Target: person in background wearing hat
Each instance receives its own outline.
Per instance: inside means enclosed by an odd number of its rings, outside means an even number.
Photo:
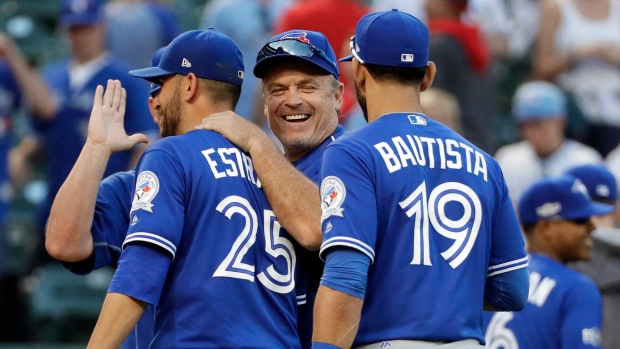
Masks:
[[[409,14],[394,10],[370,14],[361,19],[351,40],[351,55],[342,60],[351,60],[359,103],[369,124],[344,135],[328,146],[324,153],[321,166],[321,186],[323,242],[319,253],[326,263],[315,305],[313,348],[427,348],[483,348],[482,307],[499,310],[522,310],[527,298],[527,257],[517,219],[498,164],[487,154],[452,130],[422,114],[418,96],[431,85],[437,68],[428,60],[429,34],[423,23]]]
[[[612,348],[620,342],[620,332],[616,330],[620,319],[620,259],[619,252],[620,229],[618,229],[618,216],[620,212],[618,200],[618,189],[616,179],[606,168],[600,165],[583,165],[571,169],[566,173],[582,180],[592,200],[598,202],[614,206],[616,209],[608,214],[592,216],[591,220],[596,228],[592,235],[594,244],[589,260],[572,263],[569,266],[591,278],[596,284],[601,292],[603,308],[602,316],[601,343],[603,348]]]
[[[127,66],[107,52],[105,46],[105,28],[103,11],[97,0],[63,0],[62,11],[59,22],[67,35],[71,52],[71,57],[43,68],[43,77],[55,98],[56,109],[51,118],[34,113],[35,118],[32,124],[36,136],[26,138],[30,143],[34,139],[46,152],[46,166],[48,186],[46,198],[37,209],[37,225],[41,232],[40,239],[33,257],[31,268],[53,261],[45,251],[43,240],[43,232],[55,195],[69,174],[87,139],[87,127],[95,90],[98,85],[105,85],[108,79],[117,79],[121,81],[129,96],[124,121],[125,129],[130,133],[142,132],[151,139],[157,139],[156,126],[150,117],[146,101],[148,97],[148,85],[129,77]],[[145,146],[139,146],[111,155],[103,176],[105,176],[134,167]]]
[[[132,187],[135,180],[135,169],[115,173],[102,180],[104,172],[112,151],[101,153],[99,143],[115,151],[130,149],[135,144],[145,140],[140,136],[131,136],[128,142],[124,132],[119,132],[123,124],[118,125],[105,118],[99,113],[92,113],[87,140],[69,175],[59,190],[54,200],[46,228],[45,241],[46,250],[54,258],[59,260],[66,269],[77,274],[87,274],[94,270],[108,266],[116,269],[129,223]],[[154,307],[147,307],[139,322],[122,345],[122,349],[148,348],[154,336]],[[156,111],[159,105],[157,97],[161,88],[159,84],[153,84],[148,99],[149,109],[154,120],[157,124],[160,117]],[[157,67],[166,47],[162,47],[153,54],[151,66]]]
[[[266,192],[253,167],[254,160],[216,133],[194,130],[204,116],[234,109],[239,97],[244,76],[242,54],[232,40],[214,29],[202,31],[190,31],[180,35],[166,49],[158,66],[129,72],[133,75],[162,85],[158,97],[159,123],[162,139],[147,150],[136,169],[135,192],[130,215],[130,224],[116,271],[88,348],[116,348],[130,331],[147,304],[155,306],[155,336],[151,347],[179,348],[194,347],[259,347],[298,348],[300,344],[296,329],[297,303],[295,285],[298,269],[295,240],[280,225],[267,201]],[[119,83],[109,83],[102,105],[100,89],[95,102],[94,113],[116,117],[122,113],[123,100]],[[283,162],[295,172],[294,168],[281,157]],[[310,193],[315,193],[308,179]]]
[[[596,150],[571,139],[566,139],[564,135],[566,123],[566,102],[565,97],[561,89],[552,83],[541,81],[534,81],[524,83],[518,87],[513,98],[512,112],[518,125],[523,141],[500,148],[494,156],[500,165],[507,183],[512,200],[516,203],[525,189],[541,178],[547,176],[558,176],[574,166],[601,163],[602,159],[600,155]]]
[[[574,176],[564,176],[544,178],[535,183],[524,192],[518,204],[519,217],[527,242],[529,254],[530,290],[526,309],[517,313],[509,312],[497,313],[492,316],[486,330],[487,347],[552,349],[565,348],[601,348],[601,296],[595,284],[587,277],[568,268],[566,264],[573,261],[588,260],[592,246],[592,233],[595,228],[591,217],[612,213],[616,207],[592,201],[584,184]]]
[[[319,169],[323,152],[330,143],[344,133],[343,127],[338,125],[338,115],[342,104],[343,86],[338,80],[339,74],[336,56],[326,37],[321,33],[308,30],[293,30],[278,34],[269,39],[257,55],[254,75],[262,80],[262,89],[265,101],[264,109],[270,128],[283,146],[285,158],[313,182],[313,197],[318,198]],[[272,160],[280,159],[282,154],[266,151],[272,149],[271,140],[259,128],[232,112],[207,116],[200,127],[219,132],[235,144],[251,154],[257,172],[276,215],[286,229],[284,218],[290,216],[298,224],[286,230],[309,230],[311,235],[321,236],[320,219],[320,200],[305,200],[305,195],[300,195],[297,180],[292,177],[284,176],[282,170],[276,170]],[[324,265],[316,251],[301,250],[297,255],[300,267],[299,278],[297,286],[299,310],[298,329],[302,348],[311,348],[313,307]],[[276,207],[280,202],[293,212],[288,213]],[[288,182],[292,186],[284,190],[282,182]],[[273,192],[268,188],[273,181]],[[308,215],[310,219],[303,219],[303,215]]]

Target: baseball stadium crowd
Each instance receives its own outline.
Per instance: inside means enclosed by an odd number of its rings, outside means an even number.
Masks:
[[[379,244],[362,255],[345,243],[325,241],[329,231],[348,228],[332,217],[342,217],[340,180],[325,169],[358,180],[345,166],[349,160],[366,169],[367,163],[353,137],[383,132],[376,119],[391,123],[392,113],[418,110],[392,110],[387,103],[420,107],[419,113],[452,130],[406,143],[397,134],[379,151],[391,173],[423,163],[425,142],[430,170],[435,143],[438,167],[446,168],[446,158],[465,150],[468,172],[505,180],[510,208],[491,212],[517,218],[528,258],[519,255],[523,247],[500,228],[487,233],[497,239],[501,232],[507,252],[478,236],[486,245],[487,278],[501,280],[507,289],[516,284],[517,260],[529,260],[529,292],[526,303],[502,298],[482,285],[486,311],[481,317],[482,337],[476,342],[491,348],[620,348],[620,105],[620,0],[15,0],[0,0],[0,349],[19,343],[47,347],[90,344],[95,349],[114,306],[130,311],[125,299],[103,299],[127,291],[130,277],[144,270],[126,267],[139,262],[176,271],[175,283],[190,282],[180,266],[197,255],[182,255],[183,244],[166,246],[166,260],[150,255],[148,243],[163,245],[132,226],[150,226],[146,212],[160,189],[158,180],[147,177],[160,165],[181,176],[194,161],[182,151],[185,144],[156,141],[200,128],[218,131],[236,147],[223,145],[218,156],[233,169],[225,171],[203,151],[215,178],[243,176],[251,193],[262,187],[267,201],[297,249],[320,250],[322,260],[307,250],[298,253],[300,285],[322,278],[320,289],[308,290],[299,311],[299,323],[312,324],[313,316],[325,316],[340,303],[363,312],[359,334],[337,343],[330,336],[347,322],[314,323],[315,334],[298,329],[302,348],[338,348],[338,343],[373,349],[370,343],[405,348],[398,338],[378,338],[363,333],[370,326],[382,327],[363,318],[380,298],[375,268],[384,267]],[[127,328],[137,325],[122,348],[140,348],[154,338],[152,319],[177,305],[163,297],[196,297],[167,279],[160,299],[147,291]],[[276,116],[278,98],[292,103],[284,90],[306,76],[320,76],[316,86],[299,88],[320,97],[300,97],[297,103],[313,110],[288,117],[306,119],[305,113],[320,121],[300,140],[291,138],[289,121]],[[401,61],[426,67],[412,87],[393,77],[408,70],[378,57],[428,28],[428,44],[413,55],[402,55]],[[321,198],[338,201],[335,209],[323,201],[323,244],[308,237],[320,221],[306,195],[319,185]],[[136,236],[125,254],[108,239],[106,229],[116,224],[122,235],[116,245],[126,247],[125,233]],[[173,125],[167,120],[175,107],[207,117],[188,128],[186,112]],[[404,23],[403,32],[387,33],[365,22],[369,19]],[[171,219],[195,219],[184,204],[169,208]],[[427,209],[406,192],[399,207],[413,203],[407,217]],[[230,256],[230,270],[217,270],[218,276],[228,277],[246,265]],[[111,105],[122,114],[119,122],[106,121],[109,115],[97,102]],[[74,234],[60,244],[59,231],[80,228],[88,234]],[[195,52],[189,39],[218,51]],[[146,199],[133,199],[136,179]],[[233,210],[230,205],[216,208],[230,219]],[[183,58],[182,68],[171,67],[172,56]],[[347,199],[368,203],[349,189]],[[447,167],[461,169],[459,153],[458,161],[447,160]],[[502,263],[513,263],[514,269],[501,274]],[[155,343],[170,343],[165,335],[157,334]],[[344,259],[357,263],[354,269],[345,269]],[[357,272],[364,274],[364,289],[360,290]],[[357,42],[364,28],[369,43]],[[455,339],[436,338],[436,343],[459,342]],[[364,212],[355,212],[358,222],[365,222]],[[374,224],[383,223],[379,206]],[[389,196],[376,187],[377,199]],[[145,271],[143,281],[157,278]],[[201,144],[197,136],[184,143]],[[127,138],[114,139],[114,129]],[[310,44],[301,54],[298,43]],[[457,200],[477,201],[464,194]],[[464,288],[478,289],[463,279]],[[365,308],[353,301],[365,298]],[[334,196],[323,191],[327,182]],[[413,46],[425,43],[416,36]]]

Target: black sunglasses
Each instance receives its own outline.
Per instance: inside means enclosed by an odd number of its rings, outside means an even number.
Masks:
[[[325,52],[309,43],[307,43],[293,39],[283,39],[268,43],[261,49],[257,56],[257,62],[265,58],[279,54],[283,52],[294,56],[310,58],[316,54],[331,65],[336,71],[338,70],[337,65],[332,60],[328,58]]]
[[[555,219],[552,221],[563,222],[570,222],[577,225],[585,225],[589,223],[590,222],[590,218],[588,217],[589,218],[575,219]]]

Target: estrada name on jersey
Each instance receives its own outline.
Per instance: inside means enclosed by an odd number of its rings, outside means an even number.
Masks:
[[[360,325],[353,347],[389,340],[406,339],[438,341],[455,341],[474,338],[483,344],[482,318],[481,313],[486,278],[527,266],[527,259],[520,228],[500,168],[491,157],[453,131],[422,114],[394,113],[384,115],[360,129],[347,133],[327,147],[321,169],[321,183],[323,241],[320,252],[322,258],[331,247],[350,247],[365,253],[371,261]]]
[[[264,195],[250,159],[219,134],[208,131],[193,131],[184,135],[162,139],[146,151],[138,166],[128,233],[123,245],[124,250],[109,291],[127,295],[157,306],[155,318],[155,337],[151,345],[155,347],[248,348],[298,348],[300,344],[296,331],[297,304],[295,289],[298,266],[295,250],[298,246],[286,231],[281,228]],[[167,262],[143,265],[139,275],[130,267],[153,250],[158,250]]]

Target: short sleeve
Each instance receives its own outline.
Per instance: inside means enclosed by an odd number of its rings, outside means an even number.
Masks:
[[[357,152],[340,145],[331,145],[325,151],[321,165],[321,184],[320,189],[322,204],[322,221],[323,241],[320,251],[320,256],[324,261],[325,251],[334,246],[345,246],[354,248],[364,253],[374,262],[374,250],[377,234],[377,209],[374,179],[370,166],[365,158]]]
[[[586,349],[601,348],[601,333],[600,335],[602,312],[602,303],[600,293],[594,284],[590,280],[585,280],[581,284],[571,287],[565,295],[563,304],[563,308],[558,316],[562,319],[561,332],[561,348],[565,349],[582,348]]]
[[[117,173],[108,177],[102,181],[99,187],[91,231],[93,237],[94,253],[92,263],[73,263],[63,262],[63,266],[72,272],[80,274],[87,273],[106,266],[116,268],[121,251],[121,247],[126,235],[127,231],[131,201],[131,191],[135,177],[135,171],[130,171]]]
[[[501,177],[501,191],[502,199],[499,214],[494,224],[494,229],[492,233],[491,251],[488,271],[487,275],[489,277],[514,270],[527,267],[528,263],[527,253],[525,249],[525,244],[518,220],[503,177]],[[498,169],[500,168],[495,164]]]
[[[154,248],[165,250],[172,259],[174,259],[184,224],[184,197],[185,179],[182,165],[167,153],[158,149],[146,151],[136,170],[136,180],[134,186],[133,199],[127,235],[123,244],[123,248],[132,243],[147,244]]]

